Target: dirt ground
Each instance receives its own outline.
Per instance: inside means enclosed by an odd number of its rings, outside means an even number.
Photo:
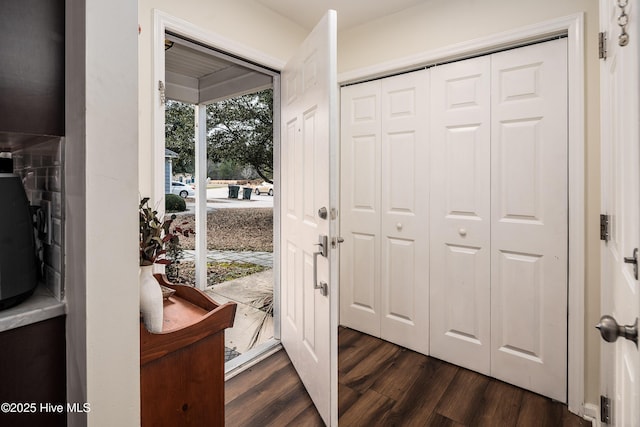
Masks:
[[[209,262],[207,268],[207,285],[212,286],[216,284],[264,271],[266,267],[253,264],[233,262]],[[168,274],[169,278],[173,283],[195,286],[195,266],[193,262],[189,261],[183,261],[175,265],[176,270],[176,274]]]
[[[237,209],[231,209],[223,208],[208,213],[207,222],[207,246],[209,250],[228,250],[273,252],[273,208]],[[211,285],[266,270],[260,265],[229,262],[218,263],[210,262],[207,269],[207,284]],[[195,285],[195,275],[193,262],[183,261],[174,266],[178,269],[178,278],[170,273],[170,277],[173,283]],[[195,229],[195,214],[178,214],[173,225],[185,229]],[[180,243],[183,249],[195,249],[195,236],[192,235],[188,237],[181,236]]]
[[[208,213],[207,220],[207,250],[215,250],[262,251],[273,252],[273,208],[238,209],[225,208],[223,209],[216,209]],[[191,228],[195,230],[195,216],[191,214],[179,214],[173,224],[183,228]],[[183,249],[195,249],[195,236],[186,237],[182,236],[180,242]]]

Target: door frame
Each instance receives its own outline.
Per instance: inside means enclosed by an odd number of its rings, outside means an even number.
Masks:
[[[414,55],[338,74],[338,81],[341,86],[415,70],[436,64],[454,61],[516,47],[565,35],[568,41],[568,85],[568,186],[569,190],[568,203],[569,208],[568,225],[569,230],[568,273],[568,329],[567,402],[570,411],[581,416],[585,415],[584,397],[585,329],[584,315],[585,283],[584,276],[585,256],[585,132],[584,82],[585,76],[584,39],[584,13],[578,13],[563,17],[428,51]]]
[[[158,201],[164,197],[164,143],[161,147],[158,141],[164,141],[165,125],[164,105],[159,88],[159,81],[166,84],[164,39],[167,31],[190,40],[218,50],[223,54],[229,54],[231,62],[236,58],[244,66],[272,76],[274,93],[273,102],[273,123],[280,123],[280,71],[285,67],[285,62],[252,48],[212,32],[203,29],[187,21],[154,8],[153,12],[152,61],[153,67],[151,84],[152,106],[152,131],[151,200]],[[274,302],[274,338],[276,342],[268,342],[246,352],[241,360],[230,364],[229,370],[226,374],[227,379],[257,363],[280,349],[280,262],[273,262],[274,280],[273,288]],[[280,260],[280,208],[278,190],[274,195],[274,249],[273,254],[274,260]],[[273,126],[274,145],[274,182],[279,186],[280,180],[280,126]],[[204,200],[206,193],[206,175],[198,176],[198,169],[206,171],[206,160],[200,158],[196,163],[196,175],[199,200]],[[205,225],[200,223],[196,230],[196,248],[206,248],[204,239],[206,231]],[[196,139],[196,155],[207,148],[201,134]],[[206,203],[201,205],[196,201],[196,215],[206,216]],[[205,116],[200,104],[196,104],[196,120],[204,121]],[[201,249],[196,260],[202,264],[206,262],[206,256]]]
[[[639,11],[636,4],[625,6],[606,0],[599,0],[599,33],[604,36],[605,56],[599,60],[600,84],[601,197],[600,204],[601,212],[612,218],[609,237],[601,242],[600,264],[601,268],[600,315],[610,315],[623,325],[633,322],[640,315],[637,298],[638,279],[633,277],[631,266],[626,264],[627,258],[638,245],[638,152],[637,143],[639,138],[638,113],[640,109],[637,99],[639,88],[637,78],[640,67],[640,49],[637,38]],[[628,384],[637,381],[638,361],[638,347],[621,338],[608,343],[602,335],[600,342],[600,375],[599,392],[601,400],[601,417],[597,417],[598,425],[626,426],[638,422],[638,385]],[[631,35],[627,45],[619,45],[619,39],[623,31]],[[627,14],[628,26],[620,26],[621,13]]]

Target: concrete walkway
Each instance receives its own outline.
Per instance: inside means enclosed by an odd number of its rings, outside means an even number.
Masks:
[[[229,302],[235,302],[237,306],[236,314],[233,327],[225,330],[225,362],[249,350],[251,340],[257,328],[261,327],[262,331],[256,345],[266,341],[273,337],[273,317],[265,317],[265,312],[260,309],[254,301],[266,292],[273,292],[273,252],[243,251],[228,251],[212,250],[207,252],[207,260],[218,262],[236,262],[251,263],[267,267],[265,271],[214,285],[206,288],[205,292],[218,303],[223,304]],[[184,260],[195,260],[195,250],[183,250]]]
[[[273,252],[243,251],[228,251],[212,250],[207,252],[207,259],[211,261],[222,262],[236,262],[251,263],[270,268],[273,267]],[[184,260],[188,260],[190,261],[195,259],[195,250],[183,250]]]
[[[271,316],[265,317],[265,312],[259,309],[254,300],[268,292],[273,292],[273,270],[269,269],[262,272],[217,284],[206,288],[205,292],[216,302],[222,304],[229,302],[235,302],[237,306],[233,327],[225,330],[225,346],[227,350],[226,360],[243,353],[250,349],[249,345],[252,337],[258,328],[262,328],[261,334],[256,344],[260,344],[273,337],[273,320]]]

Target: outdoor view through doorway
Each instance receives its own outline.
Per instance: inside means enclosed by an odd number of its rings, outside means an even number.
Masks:
[[[174,100],[167,100],[165,106],[165,170],[166,213],[176,215],[175,226],[183,230],[206,230],[206,257],[197,257],[195,237],[190,233],[181,237],[179,249],[167,253],[174,262],[166,268],[169,279],[174,283],[196,286],[196,262],[206,258],[206,284],[203,290],[220,304],[232,301],[238,304],[234,326],[225,332],[225,360],[229,361],[274,337],[273,258],[274,227],[273,212],[275,196],[273,182],[273,89],[264,90],[220,100],[206,105],[206,184],[206,227],[196,227],[196,181],[195,177],[196,153],[195,105]]]

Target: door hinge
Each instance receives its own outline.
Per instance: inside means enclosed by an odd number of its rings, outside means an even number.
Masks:
[[[610,223],[609,215],[604,214],[600,214],[600,240],[604,240],[605,242],[609,240],[609,221]]]
[[[606,60],[607,56],[607,48],[606,44],[607,40],[606,33],[604,32],[600,32],[599,35],[598,49],[599,53],[599,59],[601,59]]]
[[[611,399],[605,396],[601,395],[600,398],[600,418],[601,422],[608,424],[610,424],[611,420]]]
[[[165,91],[165,86],[164,82],[160,80],[158,83],[158,87],[160,100],[161,105],[164,106],[166,100]]]

